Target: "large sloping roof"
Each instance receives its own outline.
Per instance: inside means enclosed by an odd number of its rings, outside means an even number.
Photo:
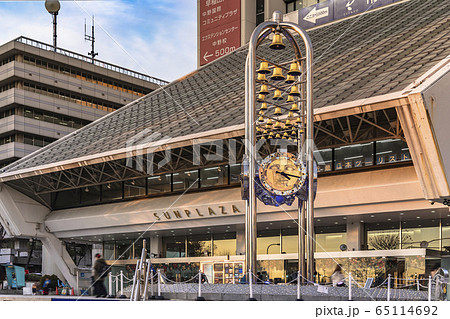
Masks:
[[[325,26],[309,32],[314,47],[314,107],[319,108],[390,93],[402,90],[450,53],[450,0],[411,0]],[[7,173],[53,163],[125,148],[128,140],[146,128],[173,138],[244,123],[244,68],[247,51],[247,45],[230,54],[203,67],[188,75],[118,110],[30,155],[10,165],[3,170]],[[263,48],[265,54],[272,55],[281,53]]]

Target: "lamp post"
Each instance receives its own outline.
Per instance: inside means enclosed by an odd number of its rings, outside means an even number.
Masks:
[[[279,246],[280,246],[280,243],[273,243],[269,245],[268,246],[266,252],[267,256],[268,255],[269,249],[271,246],[276,246],[274,245]]]
[[[295,53],[294,59],[291,64],[300,65],[302,70],[293,74],[301,77],[301,81],[292,80],[291,92],[289,97],[293,99],[301,95],[300,102],[302,106],[300,111],[296,103],[292,104],[291,112],[301,113],[294,125],[297,133],[297,148],[300,157],[300,151],[304,150],[301,156],[305,159],[307,179],[306,184],[307,196],[304,210],[299,204],[299,215],[306,216],[306,223],[299,220],[299,224],[306,226],[308,237],[306,245],[301,244],[301,236],[299,236],[299,244],[302,250],[299,249],[299,267],[303,274],[305,269],[301,264],[301,257],[305,255],[305,245],[307,252],[307,275],[309,280],[313,281],[314,253],[313,201],[314,197],[313,190],[314,178],[313,151],[312,63],[312,46],[308,34],[296,24],[288,22],[283,22],[283,15],[278,11],[274,11],[272,21],[264,22],[258,25],[253,32],[249,42],[249,47],[245,70],[245,150],[244,163],[248,162],[248,170],[242,176],[248,176],[248,198],[246,198],[245,227],[246,249],[246,263],[245,268],[253,273],[256,273],[256,214],[257,208],[255,182],[257,164],[256,159],[258,152],[256,146],[256,139],[257,131],[255,122],[265,123],[268,129],[263,131],[261,139],[270,138],[286,139],[286,128],[283,137],[272,130],[280,127],[279,123],[283,121],[280,117],[274,118],[283,112],[278,106],[272,116],[267,116],[261,106],[260,116],[256,122],[256,83],[263,83],[259,79],[260,73],[270,73],[270,67],[274,72],[270,79],[277,80],[285,78],[281,73],[285,63],[274,63],[256,56],[256,50],[261,43],[271,35],[274,39],[270,48],[276,50],[281,50],[285,48],[282,39],[283,35],[289,41]],[[269,94],[266,86],[261,85],[261,90],[258,98],[259,102],[264,101],[266,94]],[[305,53],[304,58],[294,36],[299,36],[303,42]],[[256,78],[256,59],[261,61],[260,69]],[[290,120],[284,120],[285,128],[293,125]],[[273,90],[275,94],[272,99],[279,98],[279,89]],[[305,141],[306,147],[301,149],[301,142]],[[301,131],[306,127],[306,137]],[[297,90],[299,84],[301,88],[301,94]],[[262,104],[267,109],[266,103]],[[271,121],[276,121],[274,126]]]
[[[48,12],[53,15],[53,44],[54,50],[56,53],[57,43],[57,16],[60,9],[60,4],[58,0],[45,0],[45,7]]]

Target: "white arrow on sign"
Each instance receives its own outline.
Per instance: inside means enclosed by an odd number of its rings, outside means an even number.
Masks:
[[[209,54],[208,56],[208,52],[205,52],[204,56],[203,57],[206,62],[208,62],[208,58],[212,56],[213,56],[213,54]]]
[[[329,15],[329,8],[327,7],[322,8],[318,10],[317,10],[315,6],[303,19],[306,21],[310,22],[315,24],[318,19],[326,17]]]

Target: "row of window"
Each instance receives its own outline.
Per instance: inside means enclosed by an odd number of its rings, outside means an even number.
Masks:
[[[42,136],[30,134],[24,134],[24,144],[32,145],[34,146],[43,147],[57,140],[57,139]]]
[[[0,139],[0,145],[2,145],[14,142],[15,140],[15,135],[10,135],[2,137]]]
[[[120,91],[132,94],[139,96],[143,96],[151,92],[151,90],[138,88],[111,80],[107,79],[101,77],[84,71],[80,71],[72,68],[56,64],[32,57],[24,56],[24,62],[38,67],[47,69],[79,79],[114,89]]]
[[[307,7],[323,2],[328,1],[326,0],[291,0],[289,1],[284,1],[288,3],[286,3],[286,13],[292,12]]]
[[[71,93],[64,92],[59,90],[46,87],[34,84],[35,83],[24,82],[23,85],[25,90],[44,95],[60,99],[63,99],[70,102],[93,108],[98,109],[109,112],[112,112],[121,107],[119,105],[113,105],[113,104],[96,100]]]
[[[31,108],[24,108],[24,117],[31,118],[36,120],[43,121],[73,128],[78,129],[90,123],[89,121],[75,118],[54,113],[35,109]],[[1,112],[0,117],[1,119]]]
[[[389,140],[384,140],[367,143],[320,150],[314,151],[314,157],[318,164],[318,171],[323,172],[336,171],[346,169],[366,167],[376,165],[380,165],[388,163],[411,161],[411,158],[407,144],[405,141],[398,139],[387,139]]]
[[[13,83],[9,83],[2,86],[0,86],[0,92],[3,92],[13,88],[16,87],[16,82],[11,82]]]
[[[0,60],[0,66],[4,65],[11,62],[15,60],[15,56],[13,56]]]
[[[173,192],[190,191],[202,188],[208,188],[239,183],[240,169],[240,164],[232,164],[186,171],[142,178],[129,181],[109,183],[53,193],[53,205],[55,209],[67,208],[104,202],[109,202],[132,198],[155,195]]]
[[[400,227],[398,221],[392,229],[387,223],[380,227],[379,224],[366,224],[365,233],[369,250],[379,250],[410,249],[423,247],[425,241],[428,248],[437,250],[450,251],[450,219],[438,219],[419,222],[413,220],[409,221],[403,221]],[[181,236],[170,236],[162,238],[162,249],[156,257],[166,258],[189,257],[218,256],[236,255],[236,233],[230,232],[215,235],[206,230],[205,234]],[[258,231],[257,242],[257,254],[274,254],[297,253],[298,249],[297,228],[293,227],[285,229],[268,230]],[[119,240],[119,235],[109,235],[111,240],[103,242],[104,256],[109,259],[126,259],[139,258],[142,250],[142,240],[137,240],[124,234]],[[347,243],[347,237],[345,226],[339,227],[315,227],[315,252],[333,252],[340,251],[340,246]],[[146,242],[150,247],[150,239]]]

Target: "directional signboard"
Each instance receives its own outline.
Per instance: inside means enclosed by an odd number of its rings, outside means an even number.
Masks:
[[[241,27],[241,0],[200,0],[199,22],[200,24],[200,39],[199,58],[200,66],[204,65],[214,60],[235,50],[240,47]]]
[[[372,9],[396,2],[401,0],[330,0],[299,10],[299,25],[303,28],[308,29],[331,21],[345,18],[349,16],[365,12]]]

